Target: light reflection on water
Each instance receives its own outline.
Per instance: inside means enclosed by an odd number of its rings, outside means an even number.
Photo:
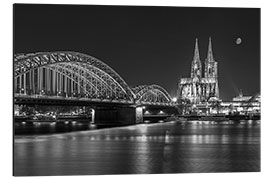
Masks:
[[[201,172],[237,172],[260,171],[260,126],[256,124],[251,125],[191,124],[182,125],[169,123],[163,124],[145,124],[116,128],[87,131],[73,132],[64,134],[60,134],[37,136],[16,136],[14,147],[14,175],[78,175],[101,174],[130,174],[153,173],[178,173]]]

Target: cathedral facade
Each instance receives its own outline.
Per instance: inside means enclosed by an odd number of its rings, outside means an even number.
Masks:
[[[179,80],[178,87],[178,99],[185,100],[189,100],[190,103],[195,104],[206,102],[211,98],[213,97],[214,98],[219,99],[219,94],[217,64],[218,64],[215,60],[213,55],[211,39],[210,37],[209,40],[207,58],[205,59],[204,66],[204,71],[203,73],[203,69],[199,54],[198,39],[196,39],[195,46],[195,48],[193,60],[191,66],[191,74],[190,78],[182,78]]]

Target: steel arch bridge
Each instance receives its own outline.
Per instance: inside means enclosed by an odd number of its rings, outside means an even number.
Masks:
[[[74,52],[39,52],[41,53],[15,55],[14,60],[14,71],[15,93],[26,95],[44,95],[60,97],[74,97],[94,99],[104,100],[105,99],[109,100],[126,101],[132,102],[135,97],[134,94],[126,83],[114,70],[104,63],[96,58],[85,54]]]
[[[133,88],[132,89],[136,96],[135,102],[137,103],[135,104],[146,104],[153,105],[151,104],[158,105],[171,105],[172,103],[172,98],[166,90],[160,86],[156,85],[141,85]]]
[[[14,85],[15,97],[24,97],[37,98],[41,97],[54,98],[76,99],[83,100],[103,101],[138,104],[168,105],[172,105],[172,99],[166,90],[157,85],[143,86],[139,86],[131,89],[123,79],[109,66],[100,60],[92,56],[76,52],[72,52],[68,51],[64,52],[43,52],[24,54],[16,54],[14,57]]]

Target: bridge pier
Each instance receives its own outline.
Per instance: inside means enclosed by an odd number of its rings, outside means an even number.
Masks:
[[[143,121],[143,108],[141,107],[136,107],[136,123],[142,123]]]

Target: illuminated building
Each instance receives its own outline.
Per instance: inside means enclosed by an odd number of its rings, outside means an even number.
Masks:
[[[239,101],[240,102],[244,101],[248,101],[253,97],[251,96],[243,96],[242,90],[240,90],[239,96],[234,97],[233,100],[234,101]]]
[[[255,96],[243,96],[242,92],[240,92],[239,96],[235,97],[232,101],[226,102],[221,102],[221,106],[220,109],[222,113],[227,114],[231,113],[234,114],[260,114],[261,98],[260,94],[259,93],[254,95]]]
[[[203,71],[202,64],[200,59],[198,43],[198,40],[196,39],[195,47],[194,56],[191,67],[191,77],[189,78],[181,78],[179,82],[178,89],[178,99],[184,100],[188,100],[190,103],[195,104],[199,104],[203,102],[207,102],[210,98],[219,99],[218,75],[217,72],[217,63],[214,59],[212,48],[211,38],[209,38],[208,51],[207,58],[205,59],[204,66],[204,77],[201,75],[203,75]]]

